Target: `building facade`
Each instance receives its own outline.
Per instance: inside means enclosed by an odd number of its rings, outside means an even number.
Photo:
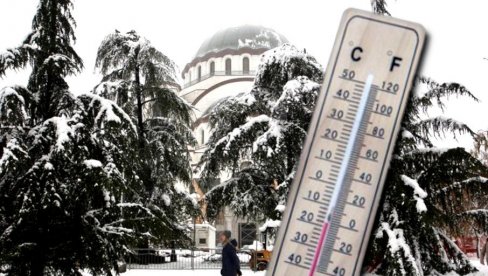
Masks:
[[[211,130],[208,124],[208,118],[213,108],[219,103],[230,97],[250,91],[254,81],[254,77],[262,55],[266,51],[288,42],[284,36],[271,29],[260,26],[244,25],[219,31],[203,42],[192,60],[183,68],[182,75],[184,86],[179,95],[196,108],[194,122],[192,128],[198,143],[196,147],[191,150],[192,164],[197,164],[206,148],[206,144]],[[222,211],[215,223],[216,231],[231,230],[232,234],[239,242],[239,247],[250,244],[259,237],[258,225],[252,222],[252,218],[244,219],[239,219],[226,209]],[[222,172],[219,178],[215,180],[215,185],[230,178],[228,173]],[[198,182],[199,173],[195,172],[195,181]],[[206,191],[198,191],[198,186],[195,191],[201,195]]]

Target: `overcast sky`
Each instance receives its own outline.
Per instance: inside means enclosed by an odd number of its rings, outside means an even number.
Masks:
[[[234,1],[229,0],[181,1],[139,0],[74,0],[74,15],[78,25],[76,31],[77,41],[75,48],[84,61],[85,69],[83,73],[68,80],[73,92],[88,92],[101,78],[94,73],[94,62],[97,49],[104,36],[116,29],[123,32],[133,29],[150,40],[155,46],[176,62],[181,69],[190,61],[205,38],[209,37],[219,29],[245,24],[261,25],[274,29],[287,37],[290,42],[314,55],[326,67],[342,12],[349,7],[370,10],[369,0],[302,0],[298,1],[256,0]],[[441,1],[427,0],[390,0],[387,7],[393,16],[423,24],[429,34],[429,43],[424,55],[423,66],[420,74],[428,76],[440,82],[451,81],[460,82],[469,88],[482,102],[478,104],[471,101],[451,99],[446,115],[467,123],[473,130],[488,129],[488,92],[484,81],[488,76],[488,61],[482,58],[488,57],[487,12],[488,2],[473,0],[463,1],[445,0]],[[7,48],[19,45],[31,29],[31,23],[38,1],[34,0],[1,0],[0,5],[0,52]],[[25,84],[28,72],[13,73],[0,80],[0,88],[12,84]],[[470,148],[472,143],[468,137],[463,137],[458,140],[461,145]],[[454,146],[456,143],[450,139],[438,143],[442,146]]]

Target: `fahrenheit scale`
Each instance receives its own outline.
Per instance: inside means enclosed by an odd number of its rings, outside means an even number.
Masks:
[[[349,9],[344,13],[327,69],[322,91],[319,97],[294,181],[288,199],[288,203],[279,232],[271,264],[266,276],[359,275],[378,206],[392,153],[425,38],[425,30],[417,24],[353,9]]]

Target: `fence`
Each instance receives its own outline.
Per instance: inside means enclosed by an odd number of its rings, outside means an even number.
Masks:
[[[221,269],[221,249],[215,248],[209,248],[207,249],[178,249],[174,250],[168,249],[134,249],[135,254],[129,256],[126,260],[127,268],[132,269],[151,269],[174,270],[197,269]],[[251,258],[251,253],[246,251],[238,251],[237,255],[240,261],[242,269],[249,268],[249,261]]]

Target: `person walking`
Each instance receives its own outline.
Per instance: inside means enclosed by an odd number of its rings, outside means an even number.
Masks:
[[[237,276],[235,275],[241,276],[242,274],[240,270],[240,262],[237,256],[236,247],[230,242],[231,232],[227,230],[225,230],[219,235],[219,239],[223,246],[222,253],[222,264],[221,275],[224,276]]]
[[[485,243],[483,247],[482,248],[480,258],[480,263],[483,265],[488,265],[488,236],[485,241]]]

